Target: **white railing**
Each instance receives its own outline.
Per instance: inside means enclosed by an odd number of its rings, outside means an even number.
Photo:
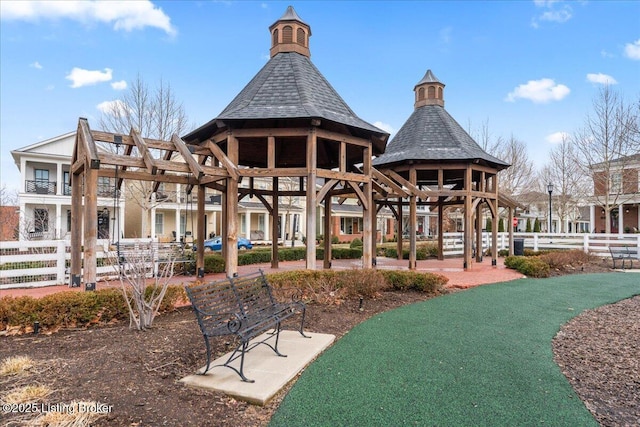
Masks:
[[[69,284],[70,259],[71,255],[70,242],[66,240],[44,240],[42,241],[16,241],[0,242],[0,290],[13,288],[36,287]],[[117,259],[116,247],[107,240],[99,240],[96,247],[97,269],[96,267],[97,280],[108,280],[117,277],[117,272],[110,260]],[[121,251],[130,250],[140,243],[150,243],[151,239],[123,239],[120,243]]]
[[[0,290],[14,288],[69,284],[70,242],[65,240],[49,240],[47,241],[32,241],[0,242]],[[620,234],[514,233],[514,239],[524,239],[524,247],[535,250],[556,249],[578,249],[604,257],[610,257],[608,246],[623,243],[637,247],[637,253],[640,253],[640,234]],[[107,280],[117,277],[116,271],[109,260],[117,258],[115,245],[106,240],[98,240],[97,250],[97,280]],[[444,233],[444,256],[458,256],[463,254],[463,233]],[[121,253],[134,249],[136,244],[149,243],[151,239],[123,239],[120,243]],[[508,233],[498,233],[498,250],[508,249]],[[491,248],[491,233],[482,233],[483,249]],[[162,249],[155,252],[162,258]]]

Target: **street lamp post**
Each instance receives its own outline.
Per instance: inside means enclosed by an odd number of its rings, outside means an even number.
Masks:
[[[551,233],[552,231],[552,195],[553,189],[554,187],[552,183],[548,183],[547,185],[547,189],[549,196],[549,213],[548,228],[548,232]]]

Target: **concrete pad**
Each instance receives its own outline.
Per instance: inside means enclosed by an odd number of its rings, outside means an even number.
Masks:
[[[311,362],[323,351],[331,345],[335,339],[335,335],[304,332],[312,338],[304,338],[296,331],[283,330],[280,334],[278,350],[288,357],[280,357],[274,353],[272,349],[265,345],[260,345],[245,354],[244,373],[247,378],[256,382],[252,383],[243,382],[238,374],[228,367],[218,367],[212,368],[204,375],[191,375],[179,380],[187,385],[222,392],[233,397],[253,404],[264,405],[272,398],[304,368]],[[223,364],[229,357],[231,353],[227,354],[213,361],[211,365]],[[240,357],[230,364],[239,369],[240,363]],[[265,338],[266,334],[255,338],[260,341]],[[198,372],[203,372],[206,367],[202,367]]]

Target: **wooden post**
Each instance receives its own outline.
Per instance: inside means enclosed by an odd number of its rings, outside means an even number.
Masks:
[[[492,266],[497,266],[498,248],[498,243],[497,245],[498,237],[498,209],[499,207],[497,198],[489,202],[493,203],[494,209],[492,210],[496,213],[492,215],[492,244],[491,248],[492,260]],[[513,225],[511,221],[511,228]]]
[[[397,221],[397,240],[396,244],[397,252],[397,259],[402,261],[403,257],[403,236],[402,238],[403,230],[403,202],[401,197],[398,198],[397,212],[398,216]]]
[[[473,213],[472,213],[471,186],[471,170],[470,166],[467,166],[465,171],[464,188],[465,191],[464,202],[464,261],[463,266],[465,270],[471,267],[472,257],[472,227],[473,229],[472,219]]]
[[[371,248],[372,256],[372,266],[375,267],[377,266],[377,212],[377,208],[372,196],[372,208],[370,209],[371,213],[371,221],[373,225],[373,235]],[[382,229],[381,231],[381,235],[384,235]]]
[[[417,266],[416,258],[417,244],[416,240],[417,238],[416,234],[417,232],[416,228],[417,222],[417,196],[411,194],[410,198],[409,215],[409,270],[415,270]],[[417,175],[415,167],[411,167],[409,171],[409,180],[413,186],[417,186]]]
[[[513,256],[514,254],[514,231],[513,222],[514,214],[514,210],[511,206],[508,209],[508,223],[509,221],[508,230],[509,230],[508,235],[509,233],[508,240],[508,252],[509,256]]]
[[[438,197],[438,260],[444,260],[444,247],[443,249],[444,241],[443,235],[444,233],[443,206],[443,202],[442,197]]]
[[[443,203],[444,199],[443,197],[438,197],[438,256],[438,260],[444,260],[444,240],[443,236],[444,232]],[[438,191],[442,191],[444,188],[444,172],[442,168],[438,168]]]
[[[331,242],[332,236],[332,209],[331,204],[332,198],[328,193],[324,199],[324,241],[323,239],[324,257],[323,268],[330,269],[332,264],[331,262],[332,256],[332,246]]]
[[[372,219],[372,211],[375,216],[375,205],[373,202],[373,198],[371,176],[371,152],[370,147],[366,147],[362,150],[363,156],[363,173],[367,180],[363,186],[363,191],[366,203],[362,203],[363,213],[363,263],[362,268],[371,268],[373,261],[372,247],[374,243],[375,223]]]
[[[197,188],[197,237],[198,247],[196,265],[197,277],[201,278],[204,277],[204,252],[205,230],[204,216],[205,216],[205,185],[198,185]]]
[[[476,218],[475,224],[476,228],[476,262],[483,262],[483,255],[482,253],[483,249],[482,243],[483,238],[482,231],[483,226],[482,221],[482,203],[478,203],[475,214]]]
[[[306,268],[312,270],[316,270],[316,220],[317,216],[316,201],[317,153],[317,140],[316,129],[312,127],[309,131],[307,138],[306,151],[306,165],[307,169],[306,192],[306,213],[307,217],[306,226]]]
[[[82,173],[73,173],[71,184],[71,221],[72,225],[71,230],[71,252],[70,287],[81,287],[82,265],[82,254],[81,250],[82,244],[82,200],[83,186]]]
[[[97,274],[97,256],[96,252],[97,238],[97,198],[98,170],[85,166],[84,179],[84,201],[85,205],[84,214],[84,267],[83,272],[85,288],[88,291],[95,290]]]
[[[226,254],[225,258],[226,266],[226,272],[229,277],[237,276],[237,267],[238,249],[237,245],[238,235],[238,181],[231,176],[227,180],[227,198],[226,203],[228,235],[222,246],[226,246]],[[234,137],[231,131],[229,131],[227,142],[227,156],[234,165],[238,166],[239,154],[239,146],[237,138]]]
[[[275,269],[279,267],[278,251],[279,249],[278,245],[279,233],[278,234],[279,226],[279,181],[278,177],[273,177],[272,182],[272,215],[271,213],[272,221],[272,252],[271,267]]]

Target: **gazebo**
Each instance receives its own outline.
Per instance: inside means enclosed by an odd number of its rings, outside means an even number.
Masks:
[[[498,190],[498,172],[510,165],[484,151],[444,108],[444,86],[429,69],[424,76],[414,87],[415,96],[414,111],[388,145],[385,152],[372,162],[378,172],[379,181],[388,185],[391,193],[378,200],[378,204],[390,206],[395,214],[399,225],[397,234],[398,254],[402,256],[402,225],[403,211],[408,205],[410,251],[409,268],[416,269],[416,211],[418,205],[427,205],[438,210],[438,258],[443,259],[443,210],[449,206],[462,206],[464,214],[464,269],[470,268],[474,250],[474,229],[475,233],[475,257],[477,261],[482,261],[482,209],[486,207],[490,211],[493,227],[491,252],[493,265],[496,265],[497,249],[497,222],[499,201],[505,206],[513,208],[516,204],[505,198],[500,198]],[[396,187],[400,187],[404,192],[393,192]],[[512,225],[510,220],[510,230],[512,235]],[[396,183],[392,188],[389,183]]]
[[[371,267],[373,260],[373,220],[375,213],[371,165],[372,158],[383,153],[389,134],[359,118],[350,108],[310,60],[309,39],[311,35],[310,26],[289,6],[283,16],[270,26],[271,41],[270,60],[219,115],[184,137],[188,145],[214,152],[213,163],[223,165],[230,175],[212,185],[223,194],[222,219],[223,254],[227,265],[227,274],[235,274],[237,269],[237,202],[247,196],[259,199],[269,212],[272,231],[272,266],[278,266],[278,200],[280,196],[306,197],[306,268],[316,268],[316,237],[319,205],[324,203],[324,266],[330,268],[331,252],[331,198],[337,195],[356,196],[363,212],[363,267]],[[271,188],[261,189],[254,185],[255,178],[271,178]],[[295,188],[282,188],[282,179],[295,182]],[[247,179],[248,186],[239,187],[240,181]],[[199,163],[210,161],[208,157],[200,157]],[[200,227],[198,241],[205,237]]]

